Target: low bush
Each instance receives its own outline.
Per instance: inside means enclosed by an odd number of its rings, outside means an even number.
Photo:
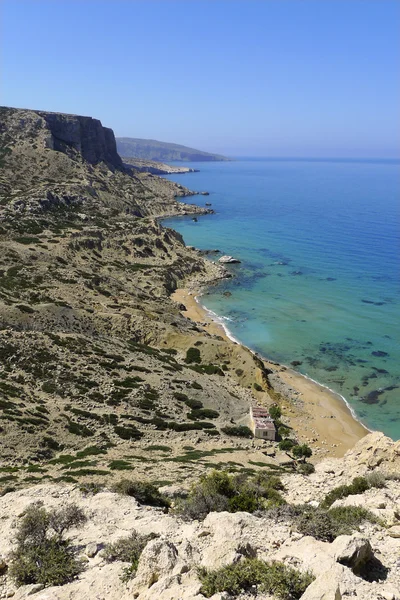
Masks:
[[[226,592],[235,598],[243,592],[254,591],[254,586],[261,594],[273,594],[278,600],[298,600],[314,579],[310,573],[301,573],[295,569],[278,562],[267,563],[257,559],[245,559],[234,564],[228,565],[216,570],[199,569],[198,574],[202,584],[201,593],[208,598],[217,593]]]
[[[297,468],[298,472],[304,475],[309,475],[315,472],[315,468],[313,464],[309,463],[300,463]]]
[[[260,510],[264,510],[273,506],[277,506],[285,502],[278,490],[283,488],[281,482],[276,476],[239,474],[235,476],[224,471],[214,471],[201,477],[192,488],[190,494],[177,505],[175,509],[178,514],[187,520],[204,518],[208,513],[225,511],[234,512],[243,511],[252,513]]]
[[[17,548],[11,554],[10,576],[18,586],[38,583],[46,586],[51,585],[62,585],[73,580],[82,570],[82,564],[77,560],[73,549],[69,541],[63,538],[64,533],[69,529],[80,526],[87,520],[81,509],[73,504],[67,505],[62,508],[48,511],[39,503],[34,503],[26,509],[16,535]]]
[[[378,471],[374,471],[365,476],[367,483],[370,488],[384,488],[386,485],[386,477],[384,473]]]
[[[133,439],[137,440],[141,438],[143,435],[135,426],[131,425],[129,426],[114,426],[114,432],[121,438],[127,440]]]
[[[355,477],[350,485],[345,485],[339,486],[335,488],[328,493],[321,504],[321,508],[329,508],[336,500],[344,498],[351,495],[361,494],[371,487],[367,479],[363,477]]]
[[[186,415],[189,419],[194,420],[205,418],[214,419],[219,417],[219,412],[215,411],[215,410],[203,408],[198,408],[200,409],[195,409]]]
[[[121,561],[122,562],[129,562],[130,566],[125,569],[122,577],[125,581],[134,577],[136,573],[140,556],[148,541],[157,537],[155,534],[151,534],[144,536],[139,534],[134,530],[128,537],[122,538],[111,544],[107,544],[104,549],[104,557],[107,562]]]
[[[192,388],[194,389],[201,390],[203,389],[202,385],[195,381],[193,381],[191,385]]]
[[[331,542],[340,535],[350,535],[353,531],[357,530],[360,524],[366,520],[375,523],[379,521],[371,512],[363,508],[351,506],[334,508],[330,510],[325,510],[322,508],[314,508],[308,505],[301,507],[295,507],[297,514],[294,521],[296,529],[304,535],[309,535],[319,540]]]
[[[190,408],[194,410],[200,409],[204,407],[201,401],[189,398],[186,394],[179,392],[174,392],[174,397],[178,400],[183,402]]]
[[[226,426],[221,429],[223,433],[227,434],[227,435],[239,437],[251,438],[253,437],[253,433],[252,432],[248,427],[244,426]]]
[[[201,363],[201,356],[200,351],[198,348],[192,347],[187,350],[186,354],[185,361],[187,364],[196,363]]]
[[[114,484],[112,491],[122,494],[134,497],[139,503],[152,506],[157,506],[167,508],[170,506],[169,500],[159,492],[158,488],[151,483],[144,481],[124,479]]]

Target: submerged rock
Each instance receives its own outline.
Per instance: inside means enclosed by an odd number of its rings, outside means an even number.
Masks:
[[[218,262],[222,263],[223,264],[228,264],[241,263],[241,261],[240,260],[228,255],[225,255],[221,257]]]

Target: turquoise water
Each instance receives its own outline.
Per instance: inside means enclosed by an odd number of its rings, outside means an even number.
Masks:
[[[198,173],[168,177],[195,190],[208,190],[211,196],[194,198],[199,203],[211,202],[217,214],[200,217],[196,223],[189,217],[169,219],[163,223],[181,232],[187,244],[203,249],[219,249],[242,260],[241,264],[230,268],[236,277],[211,288],[201,301],[209,309],[224,318],[224,323],[235,338],[265,356],[286,364],[297,361],[296,369],[341,394],[366,426],[382,431],[396,439],[400,439],[400,375],[399,276],[400,271],[399,214],[400,182],[398,161],[312,161],[248,159],[225,163],[193,163],[189,165],[202,170]]]

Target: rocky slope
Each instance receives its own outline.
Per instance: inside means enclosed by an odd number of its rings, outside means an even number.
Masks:
[[[181,315],[181,308],[169,299],[171,292],[188,277],[203,281],[225,276],[224,269],[203,260],[197,251],[186,248],[178,233],[161,227],[153,216],[192,213],[200,215],[209,211],[176,201],[175,196],[191,194],[187,189],[149,174],[131,174],[114,164],[103,161],[92,165],[78,148],[85,148],[86,156],[99,157],[84,136],[53,149],[48,141],[56,130],[58,139],[72,140],[72,132],[87,118],[53,115],[49,122],[47,113],[7,108],[1,110],[1,140],[2,156],[0,216],[0,434],[2,446],[0,488],[34,483],[41,477],[72,480],[113,478],[119,474],[114,462],[122,458],[126,470],[134,466],[138,475],[146,473],[156,480],[173,480],[202,471],[205,463],[235,460],[243,466],[266,457],[256,447],[250,456],[244,451],[249,442],[220,433],[223,426],[246,422],[253,383],[268,386],[262,365],[245,349],[208,334]],[[185,363],[186,351],[195,344],[205,366]],[[195,458],[187,457],[184,447],[193,444],[202,452]],[[149,454],[146,447],[159,444],[168,451]],[[191,414],[192,403],[211,413]],[[213,453],[225,444],[234,454]],[[101,125],[95,122],[94,130],[102,140]],[[101,448],[97,456],[86,448]]]
[[[71,600],[81,598],[102,598],[106,600],[136,598],[140,600],[203,600],[197,567],[213,569],[254,556],[266,561],[277,560],[313,574],[315,579],[302,596],[302,600],[345,600],[352,597],[361,600],[398,600],[400,596],[400,547],[399,480],[387,480],[385,488],[372,490],[337,501],[333,506],[366,504],[379,519],[377,524],[367,523],[351,535],[341,535],[330,543],[299,533],[288,520],[263,513],[252,515],[244,512],[232,513],[211,513],[202,521],[185,522],[172,513],[139,504],[135,499],[104,490],[94,495],[80,490],[78,486],[43,485],[7,494],[0,499],[0,562],[3,566],[3,577],[0,571],[0,598],[13,597],[18,600],[30,595],[37,600]],[[85,511],[88,521],[84,527],[71,532],[72,543],[85,560],[85,569],[76,581],[60,587],[52,587],[42,590],[40,585],[16,588],[7,574],[8,556],[15,544],[15,526],[17,519],[30,504],[42,500],[49,507],[60,507],[72,500]],[[400,472],[400,446],[379,434],[372,434],[363,439],[344,459],[324,461],[317,466],[316,473],[308,477],[296,476],[295,484],[290,476],[284,479],[286,499],[294,504],[309,501],[315,505],[321,498],[321,484],[325,492],[333,489],[339,481],[349,482],[355,474]],[[134,530],[141,534],[156,534],[156,538],[148,542],[140,558],[136,578],[124,583],[120,580],[125,562],[106,563],[104,546],[130,534]],[[234,596],[241,599],[255,597],[261,600],[272,600],[272,595],[256,594]],[[230,599],[229,594],[219,593],[212,596],[213,600]]]

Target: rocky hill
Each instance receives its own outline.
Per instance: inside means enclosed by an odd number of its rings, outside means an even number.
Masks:
[[[119,154],[124,157],[132,157],[147,160],[164,162],[173,161],[225,161],[229,159],[221,155],[205,152],[177,144],[144,139],[124,137],[119,137],[117,140],[117,146]]]

